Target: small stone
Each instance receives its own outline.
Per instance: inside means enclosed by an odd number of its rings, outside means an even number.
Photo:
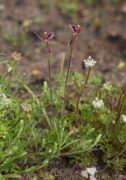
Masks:
[[[82,170],[81,172],[81,176],[85,178],[88,178],[88,174],[87,170]]]

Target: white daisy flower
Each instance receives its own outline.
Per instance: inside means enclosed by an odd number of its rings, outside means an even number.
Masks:
[[[87,59],[84,59],[84,64],[86,68],[91,67],[93,67],[96,63],[97,62],[93,59],[92,58],[90,55]]]
[[[93,100],[92,104],[94,107],[95,108],[100,108],[104,107],[104,103],[102,99],[99,99],[97,96],[94,101]]]

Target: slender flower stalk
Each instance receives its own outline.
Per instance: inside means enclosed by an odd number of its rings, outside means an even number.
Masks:
[[[48,70],[49,76],[49,80],[50,94],[50,101],[52,102],[53,97],[52,93],[52,89],[51,76],[51,62],[50,64],[51,60],[51,53],[49,51],[48,56]]]
[[[79,108],[80,96],[81,95],[77,94],[76,101],[76,108],[75,121],[75,127],[78,128],[78,122]]]
[[[88,82],[91,70],[91,67],[88,68],[88,73],[86,79],[84,83],[84,87],[85,89],[88,85]]]
[[[122,102],[124,98],[125,93],[123,89],[119,97],[118,102],[116,106],[116,111],[119,112],[121,108]]]
[[[117,113],[115,121],[114,128],[115,139],[120,146],[122,146],[122,145],[119,140],[118,136],[119,132],[118,123],[120,119],[122,112],[122,108],[125,97],[125,89],[122,89],[122,92],[120,94],[116,107],[116,109],[115,109]]]
[[[118,102],[116,107],[117,115],[115,122],[117,123],[120,118],[122,109],[122,107],[124,100],[125,96],[125,92],[126,91],[122,90],[121,94],[120,94]]]
[[[74,45],[75,41],[75,40],[77,36],[80,32],[81,28],[80,29],[80,25],[69,25],[69,29],[71,30],[72,34],[69,44],[69,49],[70,47],[69,51],[70,49],[69,53],[68,64],[66,77],[64,87],[64,97],[63,112],[63,118],[64,116],[66,104],[66,92],[68,79],[69,75],[71,62],[73,50]]]
[[[88,68],[88,72],[86,78],[84,82],[84,89],[88,86],[88,82],[91,70],[91,67],[95,65],[96,61],[95,60],[90,57],[92,56],[89,56],[88,59],[84,60],[84,67]],[[75,126],[77,129],[78,126],[78,122],[79,108],[80,99],[83,92],[83,90],[81,93],[77,95],[76,106],[75,122]]]
[[[47,32],[49,33],[45,32],[44,33],[39,35],[40,34],[35,33],[40,40],[43,40],[46,44],[46,45],[48,52],[48,68],[49,80],[50,94],[50,100],[52,103],[53,96],[52,95],[52,91],[51,76],[51,62],[50,64],[51,60],[51,47],[49,43],[49,40],[53,38],[54,36],[54,32]]]

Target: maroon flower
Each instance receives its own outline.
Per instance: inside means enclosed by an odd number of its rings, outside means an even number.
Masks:
[[[44,32],[43,34],[39,34],[35,32],[35,33],[40,40],[44,40],[46,42],[53,38],[54,36],[54,32]]]
[[[72,36],[69,43],[69,46],[73,45],[76,38],[79,33],[80,33],[81,29],[80,25],[73,25],[71,24],[68,26],[69,28],[72,32]]]
[[[35,32],[35,33],[39,39],[45,41],[48,49],[49,53],[51,52],[50,44],[47,42],[54,37],[55,33],[53,32],[44,32],[43,34],[39,34]]]
[[[79,34],[81,29],[80,25],[74,25],[70,24],[69,27],[73,34],[74,33]]]

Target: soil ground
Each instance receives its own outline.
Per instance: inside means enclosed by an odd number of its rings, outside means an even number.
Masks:
[[[95,66],[94,71],[101,74],[104,80],[112,81],[115,84],[124,84],[126,81],[125,75],[126,69],[126,1],[123,0],[118,3],[112,3],[108,0],[104,0],[100,1],[99,5],[95,5],[92,7],[87,6],[84,2],[80,3],[79,8],[75,16],[71,18],[68,14],[61,13],[60,9],[56,8],[53,3],[49,3],[46,5],[41,4],[39,0],[1,0],[0,5],[0,51],[7,54],[4,56],[0,55],[0,61],[8,58],[13,51],[17,51],[21,52],[23,56],[22,60],[18,64],[18,69],[22,74],[25,73],[27,81],[30,83],[40,83],[44,80],[48,80],[47,77],[48,70],[47,65],[47,55],[43,43],[40,42],[35,35],[34,32],[55,31],[56,35],[54,41],[52,42],[53,58],[51,63],[53,76],[60,71],[60,64],[65,54],[70,37],[70,32],[67,25],[73,22],[73,21],[81,25],[82,31],[76,42],[72,59],[71,69],[82,71],[81,66],[82,60],[90,55],[97,61],[97,66]],[[44,171],[53,175],[55,179],[74,180],[82,179],[79,172],[84,168],[76,166],[69,167],[62,161],[55,161]],[[115,171],[111,177],[115,180],[121,180],[126,179],[123,175],[115,175]],[[32,173],[23,178],[27,180],[32,178]],[[22,38],[18,40],[17,33],[20,29],[22,35],[18,34]],[[12,39],[16,36],[16,40]],[[107,179],[105,176],[103,179]],[[26,39],[24,34],[26,34]]]

